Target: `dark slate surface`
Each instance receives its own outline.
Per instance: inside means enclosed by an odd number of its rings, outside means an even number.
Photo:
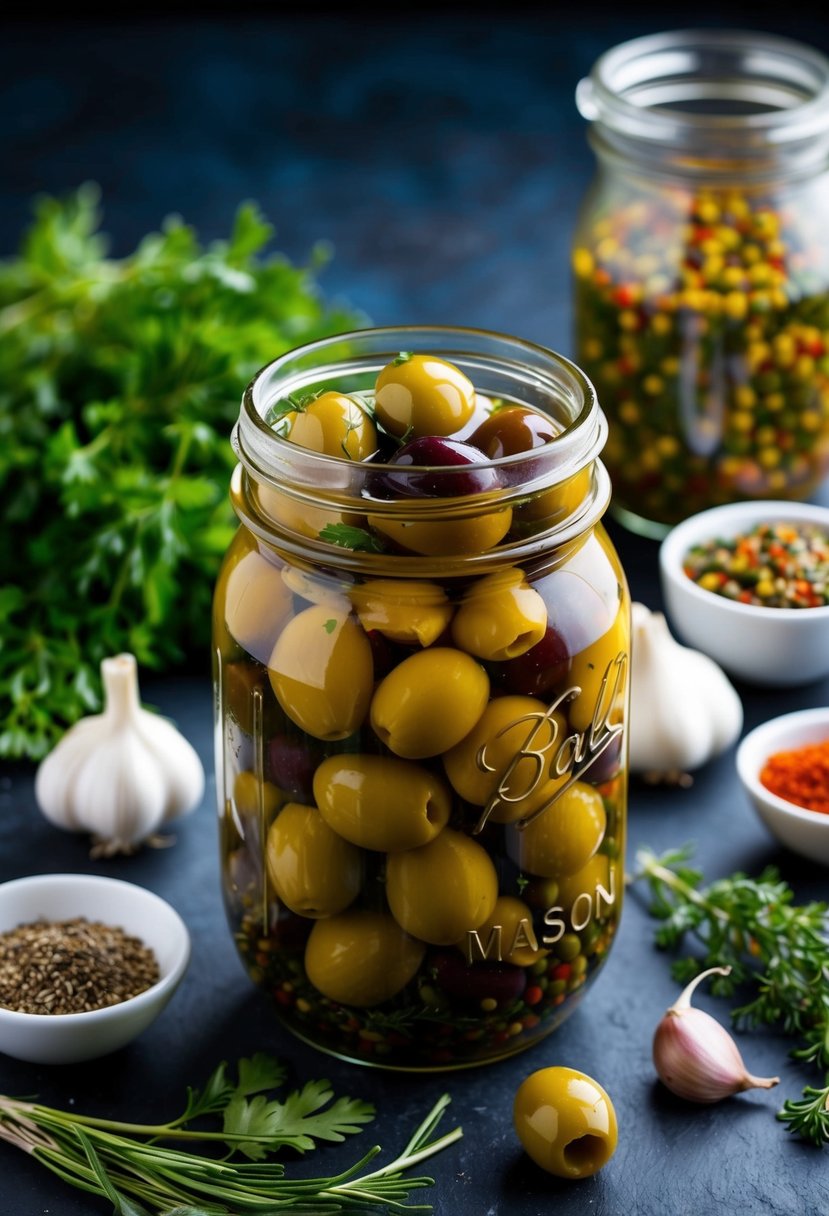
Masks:
[[[91,178],[100,182],[114,251],[124,252],[170,211],[180,211],[206,238],[223,235],[241,198],[256,198],[277,226],[279,248],[301,262],[320,238],[334,246],[321,285],[379,323],[452,322],[512,331],[570,352],[566,260],[570,229],[592,166],[572,97],[576,82],[602,50],[629,36],[666,27],[659,9],[515,8],[493,20],[480,10],[427,8],[398,19],[255,5],[196,21],[156,12],[107,24],[80,13],[71,21],[8,24],[0,41],[2,179],[0,183],[0,254],[13,251],[34,191],[61,192]],[[824,1216],[829,1209],[827,1155],[790,1139],[773,1117],[784,1094],[796,1095],[811,1077],[787,1058],[788,1042],[769,1033],[746,1036],[740,1041],[752,1071],[782,1076],[781,1086],[707,1108],[688,1108],[657,1086],[649,1059],[652,1029],[676,993],[667,958],[652,946],[653,926],[635,892],[627,897],[619,939],[590,997],[559,1031],[531,1052],[478,1070],[417,1078],[347,1066],[297,1042],[276,1024],[266,997],[250,985],[234,952],[219,898],[217,833],[212,776],[203,805],[179,826],[175,848],[91,863],[85,841],[50,828],[34,806],[31,769],[7,766],[0,782],[0,879],[63,870],[117,875],[153,888],[179,908],[193,935],[193,964],[172,1006],[138,1041],[103,1061],[83,1067],[42,1068],[0,1057],[0,1090],[115,1118],[156,1119],[178,1113],[186,1084],[200,1084],[219,1060],[269,1049],[288,1061],[292,1082],[327,1076],[337,1090],[377,1102],[380,1123],[359,1139],[398,1149],[440,1092],[452,1093],[450,1117],[464,1126],[464,1141],[432,1162],[434,1210],[444,1216],[571,1216],[710,1216],[734,1212],[773,1216]],[[691,789],[673,793],[633,783],[628,862],[642,843],[660,849],[691,841],[709,877],[775,863],[803,901],[826,895],[826,872],[776,847],[739,792],[730,751],[699,772]],[[511,1127],[512,1096],[525,1074],[550,1063],[565,1063],[596,1076],[613,1096],[620,1123],[619,1151],[596,1179],[560,1184],[524,1158]],[[32,1161],[0,1145],[0,1211],[6,1216],[93,1216],[110,1206],[71,1190]],[[144,697],[178,722],[212,772],[211,705],[206,660],[202,673],[142,682]],[[765,7],[674,10],[670,24],[750,25],[799,37],[829,51],[829,20]],[[829,701],[829,681],[774,693],[741,686],[748,728],[776,714]],[[610,523],[635,597],[658,609],[655,542],[637,539]],[[332,1171],[357,1155],[356,1140],[289,1168]],[[726,1007],[702,993],[699,1003],[726,1021]]]

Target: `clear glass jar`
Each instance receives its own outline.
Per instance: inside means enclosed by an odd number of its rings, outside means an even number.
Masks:
[[[600,520],[609,499],[609,478],[598,458],[607,428],[591,384],[576,366],[554,353],[507,336],[449,328],[391,328],[340,335],[288,353],[262,370],[245,392],[233,442],[239,458],[230,493],[241,524],[218,577],[214,610],[216,761],[224,899],[229,922],[247,972],[272,995],[280,1021],[304,1040],[348,1060],[406,1071],[455,1068],[491,1061],[527,1048],[554,1029],[580,1001],[610,950],[621,911],[626,810],[626,736],[629,599],[625,575]],[[551,425],[555,438],[541,446],[476,465],[472,487],[468,467],[426,469],[320,455],[281,438],[270,423],[288,396],[329,389],[371,396],[377,375],[401,351],[430,353],[463,369],[478,391],[472,429],[498,402],[527,405]],[[396,480],[391,496],[383,487],[390,471]]]
[[[784,38],[743,31],[681,30],[630,40],[603,54],[577,89],[577,108],[591,123],[589,134],[598,169],[581,207],[572,249],[576,359],[593,381],[610,424],[604,455],[613,485],[612,512],[634,530],[658,536],[684,517],[714,504],[756,498],[807,499],[829,471],[829,110],[829,60],[816,50]]]

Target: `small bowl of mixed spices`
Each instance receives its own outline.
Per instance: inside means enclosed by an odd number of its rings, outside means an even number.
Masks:
[[[761,724],[746,735],[739,745],[736,754],[737,773],[744,789],[763,823],[781,843],[793,851],[814,861],[829,865],[829,706],[788,713]]]
[[[138,885],[107,877],[72,874],[43,874],[0,883],[0,1053],[39,1064],[70,1064],[106,1055],[122,1047],[144,1031],[163,1010],[184,976],[190,957],[190,936],[179,914],[162,898]]]
[[[753,685],[789,687],[810,683],[829,675],[829,506],[759,499],[713,508],[690,517],[670,531],[660,545],[660,575],[667,614],[684,641],[716,660],[731,675]]]

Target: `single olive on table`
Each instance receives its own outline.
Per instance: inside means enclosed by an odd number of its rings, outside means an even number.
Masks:
[[[552,1066],[535,1071],[520,1084],[515,1096],[513,1114],[515,1130],[525,1150],[535,1163],[550,1174],[567,1179],[581,1179],[593,1175],[609,1161],[616,1149],[618,1137],[618,1125],[612,1101],[603,1087],[587,1074],[569,1067]]]
[[[334,489],[330,496],[312,483],[305,500],[300,477],[231,489],[243,525],[227,556],[215,593],[214,632],[221,739],[220,803],[225,902],[237,944],[250,975],[271,993],[284,1023],[302,1038],[348,1059],[400,1069],[464,1067],[529,1047],[567,1016],[601,966],[615,936],[621,903],[626,779],[623,735],[630,608],[624,576],[595,509],[588,525],[560,546],[553,540],[557,518],[575,510],[574,486],[593,487],[593,473],[551,460],[563,425],[527,404],[479,392],[461,369],[434,355],[414,353],[388,360],[369,384],[363,371],[336,390],[332,371],[321,377],[320,392],[293,391],[267,413],[283,460],[321,454]],[[514,482],[522,453],[531,453],[533,494]],[[497,464],[504,454],[514,463],[508,477]]]

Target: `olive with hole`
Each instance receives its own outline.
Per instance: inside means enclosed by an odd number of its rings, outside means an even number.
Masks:
[[[378,420],[389,433],[396,436],[449,436],[461,429],[472,416],[476,403],[475,389],[471,381],[456,365],[434,355],[402,353],[380,370],[375,383],[375,409]]]
[[[391,641],[402,644],[428,646],[437,640],[450,622],[454,609],[442,588],[438,584],[423,580],[374,579],[355,586],[350,593],[351,601],[363,627],[368,631],[377,631]]]
[[[322,816],[331,828],[347,840],[366,849],[381,851],[396,851],[417,848],[435,838],[448,822],[451,808],[451,793],[446,783],[440,776],[417,764],[394,757],[354,754],[328,756],[317,768],[313,780],[314,799]]]
[[[335,1002],[365,1008],[383,1003],[398,994],[416,976],[425,952],[424,945],[407,934],[388,913],[366,909],[349,911],[316,922],[307,941],[304,958],[306,974],[311,984],[326,997]]]
[[[498,876],[493,861],[482,845],[460,831],[447,827],[428,844],[416,849],[389,854],[386,866],[386,895],[391,912],[399,924],[414,937],[434,945],[449,945],[455,943],[469,930],[478,928],[493,913],[498,893]]]
[[[407,657],[385,677],[378,686],[371,701],[370,720],[372,728],[382,743],[398,756],[409,759],[420,759],[439,755],[465,737],[479,720],[487,705],[489,694],[489,679],[482,665],[466,653],[450,647],[431,647]]]
[[[618,1124],[613,1104],[605,1089],[589,1075],[569,1067],[551,1066],[536,1071],[522,1081],[515,1095],[513,1109],[513,1122],[519,1140],[530,1158],[542,1169],[555,1176],[573,1180],[589,1177],[605,1166],[615,1152],[618,1138]]]
[[[543,639],[547,628],[547,608],[541,596],[530,587],[522,570],[513,567],[481,577],[465,593],[452,622],[451,630],[453,640],[458,647],[486,661],[500,662],[514,658],[528,651]]]
[[[309,607],[290,620],[281,633],[268,663],[270,681],[277,699],[288,717],[305,732],[321,740],[334,741],[346,738],[361,726],[367,715],[373,691],[373,663],[370,642],[355,616],[332,604],[322,604]]]
[[[314,919],[335,915],[349,906],[359,893],[363,876],[362,852],[331,829],[316,808],[295,803],[286,803],[269,828],[266,844],[267,873],[279,900],[295,914]]]
[[[603,840],[606,828],[607,818],[602,798],[596,789],[585,783],[577,781],[561,792],[552,804],[521,828],[511,827],[507,829],[507,851],[524,873],[558,879],[581,870],[596,852]]]

